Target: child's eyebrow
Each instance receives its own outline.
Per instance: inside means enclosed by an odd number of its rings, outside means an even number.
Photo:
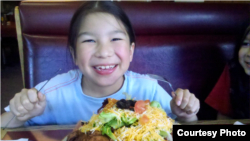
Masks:
[[[122,33],[123,34],[126,36],[126,32],[119,30],[114,30],[116,31],[111,31],[110,34]]]
[[[81,36],[85,35],[89,35],[93,36],[93,34],[89,32],[83,32],[79,33],[77,37],[79,38]]]
[[[95,35],[89,32],[82,32],[80,33],[79,33],[77,37],[79,38],[80,36],[87,35],[93,36]],[[114,30],[116,31],[112,31],[108,34],[114,34],[121,33],[125,35],[126,37],[126,32],[119,30]]]

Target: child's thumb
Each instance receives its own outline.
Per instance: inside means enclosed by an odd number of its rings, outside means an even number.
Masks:
[[[46,100],[46,96],[40,92],[38,92],[38,98],[40,103],[43,102],[47,101]]]
[[[172,91],[171,94],[173,98],[176,96],[174,91]]]

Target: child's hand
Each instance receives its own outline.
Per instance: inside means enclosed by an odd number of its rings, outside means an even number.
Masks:
[[[200,103],[198,99],[196,98],[194,94],[190,93],[189,90],[185,89],[185,90],[178,88],[175,93],[176,94],[172,93],[173,98],[170,103],[173,114],[175,114],[179,120],[184,121],[190,121],[197,120],[197,116],[196,115],[198,112],[200,107]]]
[[[37,95],[37,90],[34,88],[30,89],[22,89],[22,91],[16,94],[15,95],[10,101],[10,111],[15,115],[16,115],[18,120],[22,121],[26,121],[31,118],[42,114],[45,108],[46,104],[46,96],[39,92]]]

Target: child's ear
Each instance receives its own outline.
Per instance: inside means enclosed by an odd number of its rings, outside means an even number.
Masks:
[[[135,43],[133,42],[130,47],[130,62],[132,62],[133,58],[134,51],[135,45]]]
[[[70,45],[69,49],[70,47],[70,52],[72,56],[73,60],[76,66],[77,64],[78,66],[76,59],[74,51],[74,50]]]

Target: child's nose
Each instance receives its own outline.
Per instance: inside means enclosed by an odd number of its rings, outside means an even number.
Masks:
[[[110,46],[112,45],[100,43],[97,48],[97,50],[95,54],[96,57],[100,58],[104,58],[112,56],[114,52],[113,48]]]

